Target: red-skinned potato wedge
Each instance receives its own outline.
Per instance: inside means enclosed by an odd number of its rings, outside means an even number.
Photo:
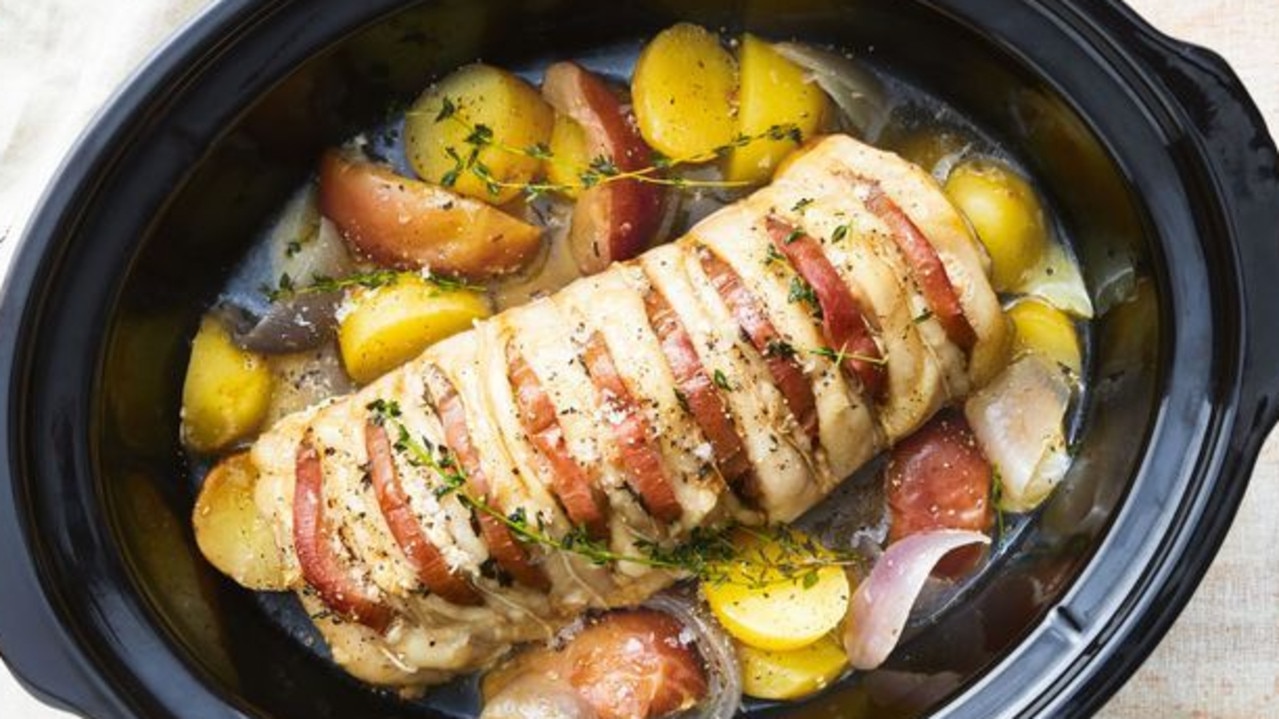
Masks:
[[[574,208],[569,236],[572,251],[579,268],[585,274],[597,273],[613,262],[635,257],[650,243],[660,224],[662,194],[659,186],[631,179],[620,179],[594,186],[580,193]],[[588,157],[608,157],[621,172],[638,171],[651,165],[652,151],[640,136],[632,116],[604,80],[571,62],[558,62],[546,70],[542,94],[556,111],[578,123],[584,131],[589,145]]]
[[[646,312],[687,408],[711,445],[719,471],[735,492],[749,501],[758,500],[758,482],[754,475],[750,461],[726,403],[703,366],[691,338],[667,300],[658,290],[653,289],[645,297]]]
[[[823,333],[829,347],[843,358],[843,367],[859,378],[866,396],[879,400],[883,397],[885,373],[881,353],[871,333],[872,321],[863,311],[861,304],[844,283],[816,239],[772,216],[767,219],[767,228],[774,247],[786,257],[801,279],[812,288],[822,312]]]
[[[463,403],[450,381],[434,367],[431,372],[431,382],[435,389],[435,404],[443,428],[445,441],[455,455],[466,478],[468,490],[487,502],[494,502],[489,483],[471,439]],[[482,536],[497,564],[516,581],[525,586],[542,591],[550,589],[549,580],[541,569],[534,565],[527,549],[518,542],[507,525],[490,513],[477,509],[475,513]],[[501,507],[494,508],[502,512]]]
[[[480,280],[521,270],[537,251],[541,235],[540,229],[475,199],[465,198],[442,187],[400,176],[384,166],[348,158],[338,151],[328,151],[322,159],[319,184],[319,201],[322,214],[333,221],[354,251],[380,265],[402,269],[430,268],[434,272]]]
[[[683,628],[677,620],[662,612],[639,609],[609,615],[593,626],[586,629],[571,642],[568,651],[568,680],[597,712],[602,719],[621,719],[625,717],[663,717],[697,703],[707,692],[707,679],[696,651],[680,639]]]
[[[601,335],[594,332],[587,341],[583,358],[588,372],[603,406],[617,419],[608,421],[620,451],[621,461],[629,483],[650,515],[663,522],[673,522],[681,516],[683,510],[676,498],[666,472],[660,452],[656,446],[640,407],[626,386]]]
[[[325,522],[325,501],[323,495],[323,470],[320,455],[308,437],[299,444],[296,457],[296,483],[293,510],[293,538],[303,578],[316,592],[323,603],[342,617],[366,626],[380,633],[385,632],[392,618],[390,609],[366,593],[352,582],[347,568],[335,553],[330,541],[330,531]]]
[[[408,497],[403,488],[395,464],[391,443],[384,427],[371,421],[366,424],[365,437],[372,482],[379,505],[394,538],[418,574],[419,579],[428,590],[449,602],[460,605],[479,605],[483,599],[466,579],[455,574],[449,567],[442,554],[426,535],[412,509]]]
[[[594,719],[654,719],[671,716],[700,702],[708,692],[708,679],[697,649],[689,644],[679,621],[664,613],[649,608],[609,612],[581,630],[560,649],[542,648],[528,651],[484,678],[485,706],[483,716],[507,719],[538,716],[587,717]],[[545,714],[547,704],[567,709]]]
[[[976,334],[964,313],[956,291],[935,248],[900,206],[874,182],[869,182],[865,203],[867,208],[889,227],[895,243],[907,261],[929,307],[945,332],[949,340],[967,353],[976,343]]]
[[[811,439],[817,441],[819,434],[815,397],[812,386],[795,356],[795,349],[784,342],[773,324],[732,267],[708,250],[704,249],[700,252],[701,264],[712,284],[753,346],[763,357],[773,380],[798,424]]]
[[[585,471],[571,455],[554,406],[533,369],[518,352],[511,347],[508,351],[509,375],[523,427],[546,464],[538,469],[548,476],[551,489],[573,525],[585,527],[591,537],[600,538],[607,535],[607,500]]]
[[[886,491],[890,512],[889,543],[919,532],[937,529],[958,529],[989,533],[993,523],[991,495],[993,472],[962,413],[948,409],[941,412],[922,428],[893,447],[885,471]],[[937,564],[933,574],[957,579],[980,562],[984,546],[969,546],[951,552]]]

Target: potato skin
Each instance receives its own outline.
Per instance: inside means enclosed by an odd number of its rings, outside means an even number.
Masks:
[[[631,92],[637,123],[643,137],[650,146],[670,157],[686,157],[705,153],[730,143],[735,129],[733,101],[737,83],[737,70],[732,55],[721,46],[717,37],[701,27],[688,23],[679,23],[661,32],[646,45],[638,58],[632,80]]]
[[[184,444],[197,452],[211,453],[225,448],[255,432],[266,415],[272,391],[271,372],[265,359],[234,345],[227,329],[213,316],[205,316],[194,340],[183,388],[182,419],[181,433]]]
[[[829,101],[818,85],[807,80],[803,69],[778,53],[769,43],[746,33],[740,43],[738,54],[740,81],[737,131],[742,135],[757,136],[775,126],[794,126],[803,140],[812,137],[822,125],[827,114]],[[793,139],[760,139],[733,150],[729,156],[725,170],[727,179],[740,182],[763,183],[768,181],[783,159],[799,146]]]
[[[570,248],[580,271],[587,275],[599,272],[613,262],[634,258],[651,242],[660,224],[663,194],[659,186],[632,178],[615,178],[581,191],[573,210],[569,239]],[[542,93],[558,113],[572,120],[581,128],[589,157],[606,156],[622,172],[640,171],[650,167],[653,152],[636,129],[634,120],[604,79],[571,62],[557,62],[546,70]]]
[[[1071,319],[1064,313],[1043,300],[1033,297],[1027,297],[1017,301],[1006,311],[1015,328],[1014,352],[1019,354],[1023,352],[1036,352],[1068,369],[1077,377],[1082,373],[1082,359],[1078,333]]]
[[[848,659],[843,647],[834,636],[829,634],[811,645],[788,651],[771,651],[758,649],[746,644],[737,644],[738,656],[741,667],[744,694],[757,698],[777,700],[794,700],[818,691],[837,679],[848,667]]]
[[[400,275],[395,283],[374,289],[358,289],[348,301],[350,308],[341,318],[338,336],[340,352],[347,372],[358,384],[365,384],[415,357],[432,344],[460,331],[470,328],[473,322],[491,314],[484,294],[468,289],[443,289],[415,274]]]
[[[337,226],[354,251],[378,264],[401,269],[429,268],[436,272],[481,280],[522,269],[540,247],[541,229],[476,200],[460,196],[444,188],[400,176],[383,166],[347,158],[337,151],[329,151],[322,160],[319,180],[321,212]]]
[[[278,591],[288,588],[283,563],[272,525],[257,511],[254,496],[258,473],[247,451],[223,458],[206,476],[193,510],[192,521],[197,544],[207,560],[222,572],[243,586],[260,591]]]
[[[547,162],[546,173],[548,182],[556,186],[558,191],[570,198],[575,199],[581,194],[581,174],[588,169],[591,157],[588,139],[585,131],[579,123],[564,114],[556,113],[554,125],[550,141],[550,147],[553,159]]]
[[[993,160],[978,159],[963,163],[952,170],[944,186],[946,194],[971,223],[990,256],[992,264],[992,283],[997,291],[1011,290],[1018,286],[1028,271],[1038,263],[1047,250],[1048,242],[1041,204],[1033,188],[1013,170]]]
[[[482,125],[492,131],[492,142],[515,148],[524,148],[549,141],[554,115],[536,90],[522,79],[502,69],[478,63],[460,68],[424,92],[408,112],[405,127],[406,152],[414,171],[427,182],[442,184],[446,175],[458,166],[450,150],[465,159],[475,147],[466,141],[473,128]],[[479,151],[478,160],[499,182],[517,185],[528,183],[541,169],[540,159],[490,146]],[[502,187],[493,193],[481,178],[470,172],[461,172],[452,186],[458,193],[497,205],[506,203],[520,193],[519,187]],[[446,99],[455,106],[456,118],[439,118]]]

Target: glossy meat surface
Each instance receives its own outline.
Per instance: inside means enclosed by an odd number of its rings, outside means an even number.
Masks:
[[[293,587],[302,594],[339,663],[365,681],[402,688],[426,685],[487,666],[517,643],[543,639],[588,610],[634,605],[681,577],[631,561],[599,565],[580,555],[522,542],[513,548],[460,493],[447,490],[457,467],[429,467],[407,450],[400,432],[425,448],[446,447],[468,470],[468,487],[506,516],[517,514],[551,537],[574,531],[569,511],[592,519],[592,530],[617,554],[642,555],[649,542],[673,546],[699,527],[793,521],[858,467],[991,378],[1007,360],[1008,326],[987,279],[984,253],[930,176],[903,160],[841,135],[816,141],[789,161],[771,185],[701,221],[683,238],[484,322],[427,350],[423,355],[353,394],[286,418],[259,439],[251,455],[260,472],[257,505],[275,528]],[[933,247],[973,337],[953,331],[954,314],[936,311],[896,233],[901,223],[886,221],[868,205],[889,197]],[[882,386],[869,393],[846,347],[829,347],[829,326],[867,327],[877,356],[852,358],[882,375]],[[356,605],[383,607],[392,619],[371,627],[341,616],[334,591],[358,594]],[[317,547],[311,515],[296,511],[300,448],[306,446],[307,505],[321,503],[325,547]],[[777,250],[781,225],[802,231],[808,260]],[[379,479],[398,478],[401,508],[388,514],[370,460],[378,462]],[[394,472],[385,465],[385,444],[366,435],[373,419],[385,420]],[[821,279],[823,293],[839,302],[804,301],[805,277]],[[707,421],[683,388],[696,389],[698,407],[720,407],[726,421]],[[424,574],[421,557],[439,556],[448,572]],[[399,416],[375,418],[371,404],[394,403]],[[300,558],[326,556],[325,568],[304,570]],[[480,599],[453,585],[452,578],[466,581]],[[297,547],[299,515],[308,544]],[[317,570],[342,575],[316,583]],[[430,545],[405,547],[406,534]],[[822,317],[821,309],[861,316]],[[937,283],[935,262],[926,281]]]

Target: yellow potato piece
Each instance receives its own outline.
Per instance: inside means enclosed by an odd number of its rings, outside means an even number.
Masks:
[[[784,549],[776,540],[742,536],[738,538],[741,549],[739,558],[734,560],[724,580],[703,582],[702,589],[710,607],[725,629],[735,638],[756,648],[777,651],[793,650],[812,644],[831,631],[844,618],[851,592],[845,572],[840,566],[825,566],[800,576],[783,576],[776,567],[782,564],[795,564],[795,549]],[[804,543],[808,538],[793,530],[787,530],[791,536]]]
[[[590,159],[589,145],[584,129],[574,120],[564,115],[556,114],[550,140],[551,158],[546,163],[547,180],[553,185],[559,186],[564,194],[575,199],[581,191],[581,173],[589,167]]]
[[[828,634],[817,641],[802,648],[786,651],[773,651],[763,650],[744,644],[738,644],[737,652],[745,694],[761,699],[788,700],[801,698],[824,688],[842,675],[848,665],[847,656],[841,644],[833,634]]]
[[[475,320],[487,317],[490,313],[488,302],[482,292],[466,289],[442,288],[416,274],[404,273],[394,283],[373,289],[359,289],[352,296],[340,322],[338,339],[343,363],[348,373],[357,383],[365,384],[412,359],[432,344],[470,327]]]
[[[1016,302],[1007,312],[1015,327],[1015,350],[1036,352],[1070,370],[1077,376],[1081,374],[1082,362],[1080,345],[1075,325],[1065,313],[1036,298],[1025,298]]]
[[[1002,291],[1013,289],[1022,281],[1028,271],[1039,262],[1047,249],[1048,243],[1041,204],[1035,192],[1026,181],[1006,166],[991,160],[974,160],[959,165],[952,171],[945,185],[945,192],[972,224],[991,258],[993,268],[992,277],[995,290]]]
[[[828,99],[817,83],[808,81],[802,68],[782,56],[767,42],[746,33],[742,38],[738,52],[740,79],[737,133],[751,138],[774,128],[794,128],[803,140],[811,136],[820,128],[827,111]],[[732,181],[763,183],[769,179],[780,162],[798,146],[794,139],[766,139],[753,141],[732,151],[727,161],[726,178]]]
[[[495,204],[501,204],[513,199],[540,170],[541,160],[500,146],[521,150],[549,141],[555,114],[532,85],[507,71],[483,64],[472,64],[459,69],[425,91],[410,109],[405,124],[405,141],[408,158],[415,172],[426,181],[450,186],[459,193]],[[478,154],[476,168],[485,168],[493,180],[504,186],[491,187],[472,170],[458,170],[459,157],[464,162],[479,145],[467,141],[481,125],[492,134]],[[452,113],[444,112],[446,100],[451,104]]]
[[[234,345],[226,328],[215,318],[206,315],[194,340],[183,389],[182,434],[184,444],[199,452],[215,452],[251,434],[258,428],[266,414],[272,391],[271,373],[265,360]]]
[[[193,511],[192,520],[197,544],[207,560],[222,572],[243,586],[254,590],[276,591],[288,588],[283,563],[271,524],[258,512],[253,496],[259,474],[248,453],[244,452],[227,457],[218,463],[206,476]]]
[[[696,25],[681,22],[663,31],[653,38],[640,54],[632,77],[631,94],[638,127],[645,141],[656,150],[672,158],[686,158],[701,155],[728,144],[734,136],[735,126],[733,99],[737,84],[737,70],[731,54],[722,47],[717,36]]]

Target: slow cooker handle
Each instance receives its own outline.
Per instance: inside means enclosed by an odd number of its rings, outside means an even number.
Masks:
[[[57,615],[39,580],[32,547],[25,542],[15,510],[17,502],[0,502],[0,545],[7,548],[0,552],[0,583],[5,594],[5,610],[0,617],[0,657],[20,684],[43,702],[84,716],[105,718],[130,716],[131,712],[104,682]],[[0,490],[12,490],[12,477],[0,476]]]
[[[1218,226],[1207,228],[1215,237],[1231,238],[1240,278],[1242,377],[1238,416],[1252,455],[1279,418],[1279,153],[1258,108],[1225,60],[1209,50],[1161,37],[1160,41],[1166,46],[1159,56],[1162,77],[1198,136],[1188,138],[1198,145],[1210,186],[1222,211]]]

